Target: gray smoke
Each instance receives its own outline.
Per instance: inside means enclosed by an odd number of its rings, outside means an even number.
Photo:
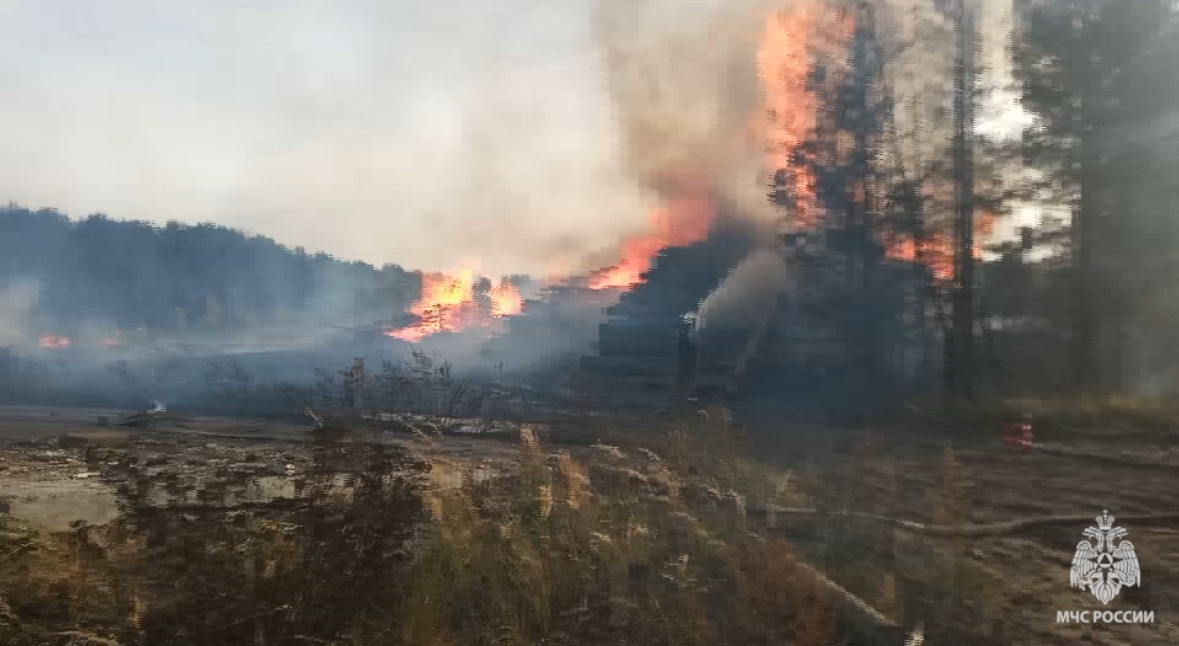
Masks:
[[[0,346],[17,345],[28,339],[29,335],[33,332],[30,327],[32,315],[39,299],[40,283],[36,278],[24,278],[11,282],[0,290]]]
[[[625,170],[644,188],[658,196],[667,189],[667,179],[686,172],[706,178],[721,199],[752,220],[770,221],[777,216],[765,199],[762,144],[751,137],[750,124],[762,101],[756,66],[757,40],[768,5],[762,0],[711,1],[628,0],[598,0],[595,33],[601,46],[608,93],[614,102]]]

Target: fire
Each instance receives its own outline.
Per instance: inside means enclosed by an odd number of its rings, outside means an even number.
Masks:
[[[523,303],[519,290],[506,278],[486,291],[486,299],[477,298],[476,289],[477,278],[473,270],[465,269],[454,275],[439,273],[423,274],[421,295],[409,311],[419,319],[417,323],[406,327],[385,332],[391,337],[415,343],[430,335],[442,332],[456,332],[474,328],[495,329],[498,319],[522,312]]]
[[[624,242],[621,261],[616,265],[596,272],[591,278],[589,284],[592,289],[628,288],[642,282],[642,275],[650,269],[653,258],[664,246],[655,233],[632,238]],[[662,219],[662,209],[657,209],[651,213],[650,217],[653,223]]]
[[[788,192],[793,210],[795,228],[812,229],[820,226],[821,208],[816,196],[814,167],[821,161],[808,152],[808,143],[814,140],[818,129],[829,129],[833,124],[818,124],[818,118],[826,113],[812,84],[811,74],[817,59],[826,62],[828,88],[846,70],[837,53],[844,52],[855,27],[853,15],[847,11],[833,11],[821,0],[796,0],[787,7],[773,12],[766,18],[757,53],[757,66],[764,97],[764,114],[755,115],[753,129],[766,145],[766,166]],[[930,268],[934,280],[941,284],[952,282],[955,274],[952,236],[945,232],[928,232],[919,248],[913,237],[894,235],[884,240],[886,256],[894,260],[920,261]],[[981,258],[983,243],[994,230],[994,214],[982,212],[976,218],[974,256]],[[837,135],[836,158],[826,161],[838,163],[852,146],[850,133],[841,130]],[[872,187],[858,183],[851,188],[851,198],[866,203],[874,199]]]
[[[804,145],[815,135],[820,105],[814,91],[809,85],[814,58],[820,53],[837,51],[848,32],[846,18],[840,20],[825,8],[819,0],[796,0],[787,8],[778,10],[767,16],[759,42],[756,60],[763,93],[762,112],[756,115],[752,126],[756,136],[764,142],[767,168],[771,174],[779,174],[791,198],[795,227],[807,229],[817,228],[820,210],[815,193],[814,160],[808,158]]]
[[[764,149],[764,167],[789,196],[794,228],[815,229],[823,225],[815,169],[822,164],[840,163],[838,151],[833,160],[816,139],[836,126],[820,119],[832,119],[821,98],[835,91],[848,64],[842,55],[855,27],[851,11],[834,9],[824,0],[795,0],[766,16],[757,45],[756,66],[763,98],[751,120],[751,133]],[[648,230],[623,241],[617,263],[590,274],[587,286],[594,290],[629,289],[642,283],[661,250],[704,240],[716,216],[716,180],[686,159],[646,177],[661,202],[648,213]],[[454,274],[435,273],[423,275],[422,294],[409,310],[419,321],[411,326],[385,332],[392,337],[415,343],[432,334],[475,328],[487,330],[501,327],[501,318],[521,313],[523,305],[518,289],[506,279],[486,289],[471,269]],[[947,281],[953,277],[952,245],[945,235],[928,235],[919,254],[913,239],[886,239],[886,254],[893,259],[921,260],[930,266],[937,281]],[[558,284],[568,281],[569,263],[554,268],[548,282]],[[861,185],[855,198],[868,203],[873,188]],[[826,71],[824,82],[812,74],[821,64]],[[851,135],[839,131],[840,142]]]
[[[939,233],[928,236],[921,242],[921,259],[930,270],[935,281],[939,283],[949,282],[954,277],[954,265],[953,246],[951,240],[946,236]],[[888,241],[885,250],[886,257],[895,260],[914,262],[918,260],[918,246],[913,238],[902,238]]]
[[[921,246],[921,261],[930,269],[934,281],[943,284],[951,282],[955,278],[954,255],[954,246],[952,237],[939,231],[926,236]],[[975,217],[974,236],[975,243],[973,252],[975,259],[982,259],[984,243],[993,233],[997,219],[993,213],[981,212]],[[885,241],[885,255],[891,259],[913,262],[919,260],[915,241],[910,237],[889,239]]]
[[[795,203],[798,224],[808,227],[817,226],[818,211],[812,162],[802,158],[804,145],[814,132],[818,105],[814,93],[808,86],[811,64],[809,47],[825,50],[832,48],[815,25],[828,26],[822,0],[796,0],[789,7],[768,17],[758,52],[757,63],[765,94],[765,102],[755,124],[755,135],[765,142],[767,167],[774,172],[783,171]],[[682,164],[651,179],[663,202],[648,214],[648,231],[624,240],[618,264],[593,272],[587,285],[594,290],[628,289],[643,282],[658,253],[665,248],[686,245],[702,240],[707,236],[716,212],[712,178],[695,171],[690,164]],[[838,24],[835,31],[846,31],[846,24]]]
[[[40,339],[39,346],[45,348],[65,348],[71,346],[71,340],[67,337],[50,334],[44,334]]]
[[[457,331],[463,328],[463,319],[468,316],[473,304],[474,271],[465,269],[456,276],[452,276],[442,273],[423,274],[421,294],[419,298],[410,308],[410,312],[420,319],[418,323],[407,327],[389,332],[389,336],[411,342],[417,342],[429,335],[445,331]]]
[[[491,302],[491,315],[497,318],[521,313],[523,306],[523,300],[519,291],[507,278],[503,278],[498,286],[490,288],[489,295]]]
[[[655,256],[664,248],[687,245],[705,239],[715,215],[715,201],[709,184],[700,176],[690,173],[675,173],[668,176],[662,184],[663,193],[668,195],[663,204],[649,212],[649,232],[629,239],[624,242],[619,264],[594,272],[588,284],[593,289],[629,288],[643,281],[643,276],[651,267]]]

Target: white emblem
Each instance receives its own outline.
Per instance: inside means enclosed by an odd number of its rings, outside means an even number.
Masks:
[[[1141,584],[1139,564],[1132,543],[1124,539],[1115,545],[1114,541],[1128,534],[1124,527],[1113,527],[1114,517],[1110,517],[1107,510],[1096,519],[1098,526],[1086,528],[1082,534],[1096,541],[1096,546],[1086,539],[1079,543],[1073,559],[1070,575],[1070,585],[1083,590],[1087,588],[1096,598],[1106,605],[1118,594],[1123,586],[1132,586]]]

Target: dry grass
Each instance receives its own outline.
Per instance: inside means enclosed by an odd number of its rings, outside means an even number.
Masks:
[[[140,504],[154,483],[141,482],[125,491],[126,514],[110,526],[44,537],[4,520],[0,576],[0,643],[28,646],[60,643],[67,630],[122,644],[225,644],[229,646],[372,646],[662,644],[830,644],[842,639],[847,608],[835,602],[791,541],[768,537],[767,519],[747,517],[747,509],[807,504],[799,478],[744,457],[742,432],[717,411],[648,433],[641,444],[609,443],[623,432],[599,432],[600,441],[570,448],[550,447],[524,427],[512,469],[493,478],[475,465],[440,464],[432,483],[400,481],[388,463],[392,456],[326,439],[313,450],[325,476],[306,485],[306,505],[257,512],[163,513]],[[873,574],[867,600],[890,611],[901,611],[896,582]],[[342,489],[327,475],[334,472],[352,474]]]
[[[712,424],[708,428],[685,426],[674,430],[666,440],[672,454],[666,459],[650,449],[595,444],[577,457],[567,451],[548,451],[527,429],[522,433],[518,470],[504,478],[425,494],[434,521],[416,551],[410,595],[403,610],[402,644],[462,644],[621,643],[653,644],[776,643],[798,637],[797,643],[823,643],[814,636],[834,625],[820,618],[831,611],[794,581],[796,557],[785,541],[768,542],[746,530],[745,505],[753,488],[762,501],[788,495],[788,479],[730,455],[736,449],[726,426]]]

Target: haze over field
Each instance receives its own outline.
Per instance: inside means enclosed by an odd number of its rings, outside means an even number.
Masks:
[[[8,133],[0,147],[0,172],[5,176],[5,198],[34,206],[54,206],[77,216],[96,211],[146,220],[214,221],[270,235],[285,243],[379,264],[448,269],[476,258],[485,272],[544,271],[582,251],[613,245],[627,229],[645,224],[646,198],[620,167],[618,139],[593,37],[590,2],[546,3],[521,0],[494,3],[272,2],[194,4],[118,0],[108,3],[12,1],[0,3],[0,75],[10,98],[0,109]]]

